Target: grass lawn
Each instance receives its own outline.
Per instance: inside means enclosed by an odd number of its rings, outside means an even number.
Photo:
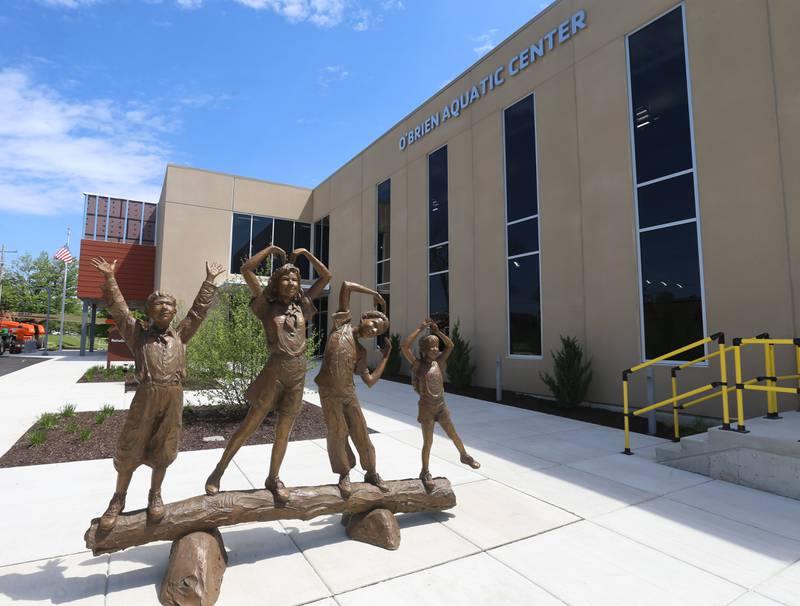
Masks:
[[[65,334],[63,340],[63,345],[64,349],[80,349],[80,335],[75,335]],[[57,350],[59,337],[58,335],[48,335],[48,350]],[[95,337],[95,350],[103,350],[107,349],[107,338]],[[89,344],[89,340],[87,335],[86,344],[87,351]]]

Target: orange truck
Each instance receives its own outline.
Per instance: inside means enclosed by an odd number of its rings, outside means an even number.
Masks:
[[[46,347],[46,336],[44,326],[30,322],[19,322],[6,318],[0,319],[0,356],[7,350],[11,353],[21,353],[28,342],[34,342],[36,350]]]

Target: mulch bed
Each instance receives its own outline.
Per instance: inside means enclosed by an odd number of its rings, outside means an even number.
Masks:
[[[135,391],[138,385],[132,372],[127,372],[123,378],[116,376],[110,377],[104,376],[100,373],[93,374],[88,370],[78,379],[77,383],[120,383],[124,381],[125,392]],[[216,385],[211,384],[196,380],[189,377],[183,384],[184,391],[189,391],[209,389],[213,389]]]
[[[623,430],[624,424],[624,415],[620,412],[584,406],[569,408],[560,407],[555,401],[510,391],[502,390],[502,400],[496,403],[587,422]],[[473,398],[495,402],[495,389],[473,386],[462,389],[456,388],[445,382],[445,392]],[[643,434],[648,434],[648,420],[643,417],[630,417],[630,431]],[[673,426],[658,422],[656,436],[670,440],[673,436]],[[410,385],[411,381],[410,377],[403,375],[394,375],[388,376],[384,374],[382,378]],[[689,427],[681,427],[681,434],[685,436],[697,433]]]
[[[61,419],[57,428],[47,431],[47,438],[43,444],[30,447],[27,432],[0,458],[0,468],[96,459],[113,457],[117,438],[127,415],[127,410],[118,410],[101,424],[95,424],[95,412],[78,412],[70,419]],[[230,420],[219,414],[217,407],[184,407],[183,431],[180,446],[181,451],[222,448],[240,424],[241,420]],[[325,438],[327,434],[322,410],[317,406],[304,402],[303,408],[297,418],[289,441]],[[274,430],[275,415],[268,415],[264,422],[245,444],[272,444],[275,436]],[[91,437],[85,442],[81,442],[77,433],[69,433],[63,429],[73,420],[77,421],[80,427],[90,429]],[[225,441],[206,442],[201,438],[210,436],[223,436]],[[28,431],[37,429],[35,423]]]

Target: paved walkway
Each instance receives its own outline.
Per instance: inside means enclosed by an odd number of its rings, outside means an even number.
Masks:
[[[609,605],[800,605],[800,502],[655,464],[652,455],[659,438],[634,435],[632,458],[618,454],[623,439],[620,431],[458,396],[447,396],[456,426],[482,467],[476,471],[459,464],[456,449],[441,435],[436,437],[431,465],[434,475],[446,475],[454,484],[459,506],[443,514],[401,514],[402,545],[393,553],[347,539],[337,516],[310,520],[252,524],[221,529],[231,558],[218,604],[313,605],[317,606],[562,604]],[[90,519],[102,511],[113,489],[114,473],[110,460],[0,469],[0,481],[6,496],[0,506],[0,604],[157,604],[157,588],[167,563],[169,543],[154,544],[94,558],[84,549],[82,537]],[[42,410],[54,410],[68,400],[87,410],[107,402],[123,407],[131,400],[119,386],[73,384],[92,360],[66,357],[0,377],[0,448],[7,448]],[[416,419],[416,400],[409,386],[383,381],[371,390],[359,389],[378,455],[379,471],[387,480],[418,475],[421,434]],[[281,477],[290,485],[332,483],[323,439],[290,444]],[[220,450],[182,452],[168,473],[163,496],[170,501],[197,495]],[[223,480],[222,489],[261,487],[266,471],[269,446],[243,447]],[[149,477],[144,469],[135,475],[128,501],[131,508],[145,506]],[[33,398],[25,386],[36,385],[42,397]]]

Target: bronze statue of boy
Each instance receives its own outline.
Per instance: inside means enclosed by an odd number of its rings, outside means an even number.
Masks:
[[[476,470],[481,465],[468,454],[462,441],[458,435],[452,422],[448,408],[444,400],[444,385],[443,374],[448,359],[454,348],[452,340],[438,328],[437,324],[432,319],[427,319],[406,338],[401,347],[402,353],[412,366],[412,386],[420,396],[418,419],[423,431],[422,469],[419,477],[428,492],[435,487],[429,469],[429,462],[435,423],[438,422],[453,442],[460,454],[460,461]],[[420,354],[418,358],[414,356],[411,349],[412,344],[428,326],[432,333],[422,338],[419,346]],[[444,352],[440,352],[440,338],[445,344]]]
[[[269,255],[276,254],[286,259],[286,253],[278,246],[270,245],[247,260],[241,267],[242,275],[252,295],[250,308],[263,324],[269,353],[265,366],[245,392],[245,396],[250,405],[247,415],[228,442],[219,462],[206,481],[205,490],[208,495],[218,494],[221,478],[234,455],[261,424],[268,412],[275,409],[277,413],[275,440],[272,446],[270,466],[264,487],[272,491],[276,503],[286,503],[290,495],[278,475],[287,447],[290,433],[303,403],[302,399],[306,370],[306,327],[316,312],[312,300],[320,296],[332,276],[327,268],[305,248],[297,248],[291,257],[306,256],[319,277],[306,293],[302,290],[300,269],[288,262],[273,272],[266,288],[262,287],[254,271]]]
[[[131,314],[115,279],[116,259],[110,263],[102,258],[93,258],[90,264],[106,277],[102,289],[104,299],[120,333],[135,357],[136,378],[138,385],[117,443],[114,464],[117,474],[116,489],[107,509],[100,518],[99,527],[106,531],[112,529],[125,505],[126,494],[134,470],[143,464],[152,468],[151,487],[148,498],[148,516],[151,522],[160,522],[165,512],[160,492],[167,467],[176,459],[182,426],[183,384],[186,377],[185,349],[188,342],[197,330],[208,312],[216,292],[215,279],[225,272],[219,264],[206,264],[206,277],[187,315],[176,328],[170,328],[176,313],[176,301],[172,296],[160,291],[152,293],[146,300],[147,325],[139,322]]]
[[[365,348],[358,342],[358,338],[373,338],[387,331],[389,324],[387,316],[380,310],[368,311],[362,314],[360,324],[353,329],[351,322],[350,295],[354,292],[372,295],[376,304],[385,308],[385,301],[377,292],[364,286],[345,281],[340,288],[338,311],[331,316],[335,327],[328,338],[321,368],[315,380],[319,388],[320,399],[327,426],[327,448],[332,471],[339,474],[338,486],[343,499],[350,497],[351,489],[349,473],[356,463],[355,457],[348,441],[348,436],[352,439],[358,452],[362,467],[366,472],[364,480],[384,491],[389,489],[377,472],[375,452],[355,389],[353,374],[359,375],[368,387],[374,386],[383,374],[391,348],[390,340],[386,339],[381,362],[371,374],[367,368]]]

